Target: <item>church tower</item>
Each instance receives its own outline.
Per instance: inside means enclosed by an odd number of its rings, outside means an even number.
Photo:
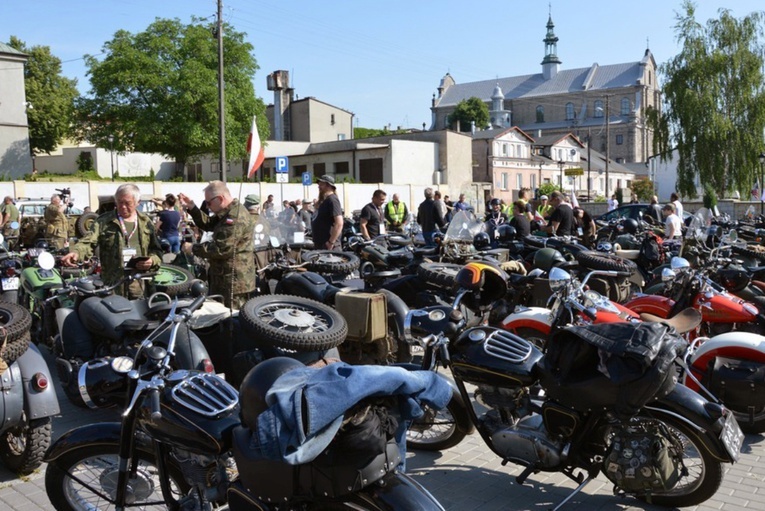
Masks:
[[[545,80],[549,80],[555,77],[558,73],[561,62],[557,55],[557,46],[558,38],[554,33],[554,26],[550,13],[547,24],[547,33],[545,39],[543,40],[545,44],[545,56],[542,62],[543,72],[543,76]]]

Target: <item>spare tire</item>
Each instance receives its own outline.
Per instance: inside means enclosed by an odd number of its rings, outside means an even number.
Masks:
[[[0,347],[0,355],[6,363],[11,364],[27,350],[30,342],[30,330],[32,323],[32,318],[30,313],[18,304],[8,302],[0,301]]]
[[[317,301],[301,297],[288,295],[269,295],[252,298],[245,303],[240,311],[240,315],[245,331],[259,341],[275,347],[303,352],[310,351],[325,351],[340,345],[346,338],[348,331],[347,323],[341,314],[334,309]]]
[[[761,260],[765,260],[765,252],[755,251],[757,250],[752,250],[747,247],[735,246],[735,244],[732,248],[732,252],[740,255]]]
[[[306,263],[305,268],[309,271],[321,274],[349,274],[358,269],[360,264],[360,259],[355,254],[347,252],[341,252],[326,250],[314,250],[301,253],[302,262]]]
[[[451,288],[455,286],[456,282],[456,275],[463,266],[455,263],[437,263],[422,263],[417,269],[417,275],[429,284],[446,288]]]
[[[159,268],[157,274],[152,278],[151,282],[154,292],[162,292],[172,297],[189,293],[192,284],[195,278],[188,270],[178,266],[162,264]]]
[[[78,217],[75,223],[75,231],[78,237],[83,237],[89,232],[94,221],[98,218],[98,214],[94,212],[84,213]]]
[[[625,272],[631,275],[637,271],[637,265],[633,261],[619,257],[613,254],[606,253],[589,250],[584,250],[575,255],[577,261],[581,267],[592,270],[599,270]]]

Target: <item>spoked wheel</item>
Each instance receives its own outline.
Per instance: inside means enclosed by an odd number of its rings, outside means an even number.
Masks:
[[[246,329],[257,339],[276,347],[299,351],[316,351],[327,350],[337,346],[343,342],[348,332],[347,322],[336,310],[319,302],[305,298],[287,295],[272,295],[253,298],[246,302],[240,311],[240,316]]]
[[[682,459],[685,471],[673,488],[665,491],[657,490],[652,491],[650,498],[651,503],[662,506],[671,507],[683,507],[701,504],[713,496],[720,487],[724,473],[721,462],[714,458],[696,431],[681,421],[662,416],[660,419],[683,448]],[[648,500],[648,496],[638,496],[644,500]]]
[[[469,418],[466,410],[456,396],[457,392],[454,388],[452,398],[444,409],[438,410],[425,406],[423,416],[413,421],[408,428],[406,436],[408,448],[430,451],[438,451],[447,449],[457,445],[464,439],[469,428]]]
[[[49,498],[58,511],[82,511],[113,510],[119,472],[119,446],[115,444],[82,447],[72,450],[49,463],[45,475],[46,490]],[[137,451],[136,456],[137,471],[128,481],[127,501],[131,509],[166,511],[169,507],[162,495],[158,470],[152,453]],[[188,486],[179,472],[171,466],[169,486],[176,500],[188,491]]]
[[[20,475],[26,475],[31,473],[41,465],[45,453],[50,445],[52,428],[50,417],[39,419],[29,420],[24,416],[22,424],[6,431],[0,435],[0,458],[9,469]]]

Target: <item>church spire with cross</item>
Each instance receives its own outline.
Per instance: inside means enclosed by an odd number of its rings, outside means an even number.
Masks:
[[[557,75],[561,62],[557,55],[557,43],[559,39],[554,33],[554,24],[551,15],[551,6],[547,24],[547,31],[545,39],[543,40],[545,44],[545,55],[542,62],[543,70],[543,76],[547,81]]]

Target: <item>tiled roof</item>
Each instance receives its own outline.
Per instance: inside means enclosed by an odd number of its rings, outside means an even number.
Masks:
[[[642,67],[640,62],[601,66],[594,63],[591,67],[559,71],[556,76],[546,81],[541,73],[537,74],[486,80],[453,85],[446,90],[437,107],[452,106],[471,97],[477,97],[486,102],[491,101],[491,96],[498,83],[501,88],[506,100],[576,92],[608,89],[634,86],[642,76]]]

